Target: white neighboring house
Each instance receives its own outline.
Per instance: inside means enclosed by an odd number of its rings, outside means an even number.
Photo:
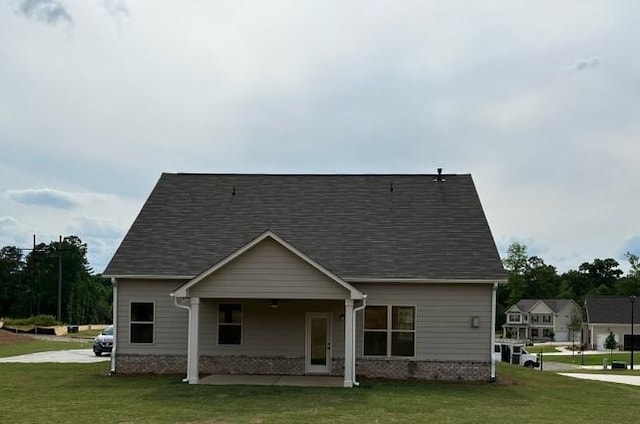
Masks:
[[[506,321],[503,327],[503,338],[522,340],[543,341],[555,341],[562,342],[576,340],[580,340],[579,332],[574,333],[573,340],[568,327],[571,320],[571,316],[574,311],[580,311],[580,308],[576,302],[570,299],[523,299],[516,304],[511,306],[505,311]]]
[[[633,303],[629,296],[587,296],[584,303],[583,343],[593,350],[606,351],[604,344],[608,334],[612,332],[621,350],[630,350],[631,332],[632,304],[633,306],[634,329],[635,349],[640,348],[640,300],[634,299]]]

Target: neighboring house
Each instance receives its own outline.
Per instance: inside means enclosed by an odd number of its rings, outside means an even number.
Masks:
[[[511,306],[505,311],[506,321],[503,325],[503,337],[507,338],[531,341],[542,341],[549,340],[561,342],[580,340],[580,332],[575,332],[572,336],[569,328],[573,312],[580,313],[580,308],[577,303],[570,299],[523,299],[516,304]]]
[[[344,387],[352,387],[356,374],[367,377],[463,380],[489,380],[496,375],[491,359],[497,283],[506,283],[506,275],[470,175],[299,175],[163,174],[105,270],[114,287],[114,320],[116,335],[112,367],[114,372],[185,373],[190,383],[197,383],[200,374],[312,374],[344,376]]]
[[[603,346],[607,337],[612,331],[616,340],[620,345],[620,349],[630,350],[631,334],[632,304],[633,308],[634,327],[633,331],[636,342],[634,348],[640,350],[640,301],[631,302],[630,296],[586,296],[583,311],[583,342],[588,348],[603,351],[608,350]]]

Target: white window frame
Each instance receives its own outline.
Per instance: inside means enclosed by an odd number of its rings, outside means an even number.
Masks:
[[[366,329],[366,307],[363,315],[362,348],[363,357],[370,358],[403,359],[416,357],[417,331],[417,305],[401,304],[372,304],[366,306],[368,307],[387,307],[387,329]],[[386,355],[365,355],[365,332],[373,332],[386,333],[387,336]],[[413,344],[413,354],[409,356],[392,355],[392,336],[394,332],[397,333],[414,333]],[[413,330],[395,330],[392,328],[393,320],[393,307],[402,308],[413,308],[414,317],[414,326]]]
[[[511,323],[522,323],[522,314],[515,312],[511,312],[509,313],[508,314],[508,322]],[[513,317],[517,317],[517,319],[513,319]]]
[[[230,348],[243,346],[244,336],[244,305],[239,302],[222,302],[217,304],[216,311],[217,330],[216,333],[216,345],[223,347],[228,347]],[[220,305],[240,305],[240,323],[221,323],[219,318],[220,316]],[[237,344],[224,343],[220,343],[220,326],[239,326],[241,334],[240,335],[240,342]]]
[[[129,343],[137,345],[151,345],[155,344],[155,333],[156,327],[155,323],[156,319],[156,302],[147,300],[131,300],[129,303]],[[153,304],[153,321],[132,321],[132,304]],[[132,327],[133,324],[152,324],[152,340],[150,343],[146,342],[136,342],[132,340],[132,334],[133,336]]]

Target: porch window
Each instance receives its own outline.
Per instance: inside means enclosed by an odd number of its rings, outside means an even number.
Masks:
[[[140,343],[151,344],[154,340],[154,302],[131,302],[130,307],[130,343]]]
[[[227,345],[240,345],[242,338],[242,305],[238,304],[219,304],[218,311],[218,344]]]
[[[415,307],[411,306],[368,306],[365,310],[364,337],[364,355],[369,356],[393,356],[406,357],[415,355]]]

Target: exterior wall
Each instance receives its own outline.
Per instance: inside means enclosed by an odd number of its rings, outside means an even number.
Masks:
[[[344,313],[344,301],[290,300],[279,301],[277,309],[270,307],[270,301],[266,300],[226,299],[202,299],[200,306],[200,354],[204,356],[217,356],[260,357],[271,356],[293,358],[304,358],[305,352],[305,313],[310,312],[326,312],[331,314],[332,328],[332,358],[344,358],[344,321],[341,317]],[[242,303],[242,345],[217,345],[217,307],[218,303]]]
[[[359,376],[373,378],[404,378],[487,381],[490,375],[491,341],[491,302],[492,288],[490,284],[411,284],[389,285],[376,283],[357,285],[368,296],[367,303],[373,305],[416,306],[416,355],[412,358],[396,358],[362,357],[363,331],[363,312],[358,313],[356,324],[356,371]],[[200,302],[200,363],[202,373],[304,374],[305,340],[305,313],[310,312],[329,312],[332,318],[332,375],[343,375],[344,341],[344,300],[331,301],[280,299],[278,308],[270,308],[270,300],[233,298],[204,299]],[[184,373],[186,369],[187,311],[176,307],[168,294],[182,283],[178,281],[154,281],[118,280],[117,372],[126,373],[154,372],[159,373]],[[131,301],[155,301],[155,339],[152,345],[133,345],[129,343],[129,305]],[[217,307],[218,303],[241,303],[243,307],[242,345],[238,346],[217,345]],[[479,327],[474,329],[471,325],[471,317],[479,317]]]
[[[148,354],[155,355],[160,354],[164,355],[168,354],[187,355],[188,311],[174,306],[174,300],[168,295],[184,281],[166,280],[153,281],[143,280],[118,280],[118,295],[116,331],[116,366],[118,367],[119,354]],[[130,302],[155,302],[154,331],[154,344],[130,344]]]
[[[189,295],[205,298],[253,298],[276,299],[348,299],[350,294],[346,289],[272,239],[266,239],[189,289]]]
[[[586,327],[588,333],[586,342],[589,348],[600,351],[607,351],[604,347],[604,342],[609,334],[609,332],[613,332],[616,341],[620,344],[619,349],[623,349],[624,337],[625,334],[631,334],[631,328],[630,324],[590,324],[584,327]],[[640,325],[636,324],[634,326],[634,334],[640,334]]]
[[[448,362],[465,361],[490,363],[492,350],[491,341],[491,318],[492,284],[403,284],[357,284],[358,288],[368,295],[367,305],[376,305],[416,306],[416,353],[415,360],[424,361],[441,361]],[[357,319],[356,358],[363,358],[363,313],[359,313]],[[471,317],[478,317],[480,326],[476,329],[471,326]],[[397,360],[389,357],[390,361]]]
[[[575,308],[579,310],[578,306],[572,303],[569,303],[555,315],[554,320],[554,330],[555,336],[554,340],[560,342],[572,341],[572,340],[568,326],[571,320],[571,315],[574,309]],[[574,340],[579,340],[580,334],[578,331],[575,336]]]

